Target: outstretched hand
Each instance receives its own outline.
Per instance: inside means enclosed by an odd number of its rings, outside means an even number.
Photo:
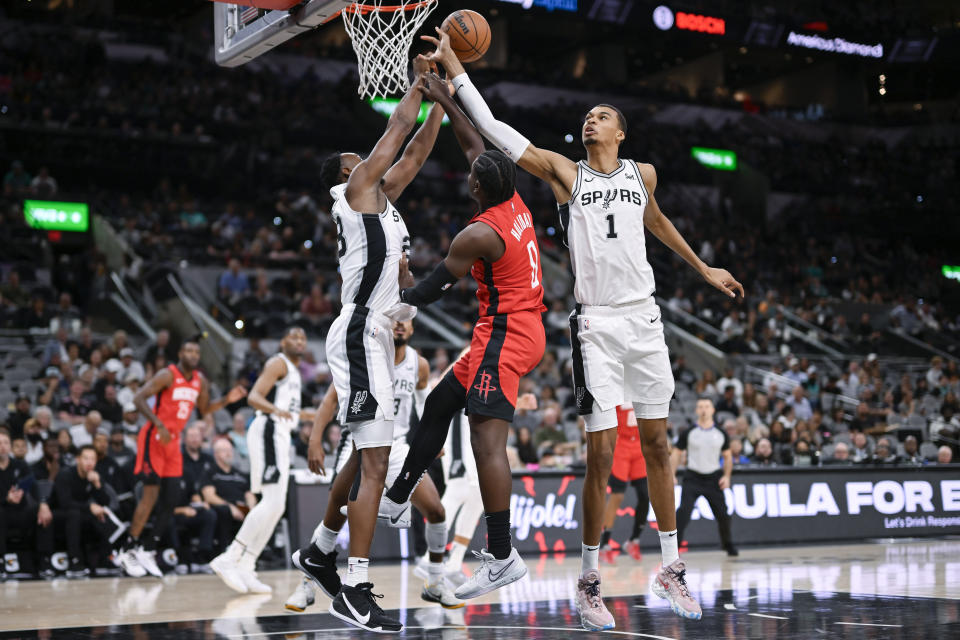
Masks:
[[[422,76],[418,88],[426,98],[434,102],[441,102],[450,96],[449,86],[447,82],[435,73],[427,73]]]
[[[703,276],[708,283],[732,298],[736,298],[738,291],[741,299],[745,296],[743,286],[725,269],[709,267],[704,273]]]
[[[431,43],[437,48],[433,53],[424,55],[426,59],[432,62],[442,65],[449,74],[459,66],[459,60],[450,45],[450,35],[438,27],[434,29],[439,37],[435,37],[427,35],[421,36],[421,39]]]
[[[435,63],[430,60],[425,54],[418,54],[413,61],[413,69],[416,76],[422,76],[431,71],[436,72],[437,68]]]

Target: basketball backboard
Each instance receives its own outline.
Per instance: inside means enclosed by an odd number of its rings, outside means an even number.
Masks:
[[[261,5],[278,6],[290,5],[288,9],[267,9],[218,1],[213,2],[215,45],[215,62],[221,66],[232,67],[242,65],[301,33],[314,29],[334,17],[347,6],[353,4],[353,0],[310,0],[303,4],[296,0],[272,0],[268,2],[256,2]]]

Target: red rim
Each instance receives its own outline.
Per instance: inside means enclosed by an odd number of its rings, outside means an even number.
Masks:
[[[392,12],[413,10],[432,3],[436,0],[420,0],[422,1],[399,5],[382,5],[382,6],[359,3],[354,3],[341,11],[345,12],[365,14],[376,11],[377,12],[392,13]]]

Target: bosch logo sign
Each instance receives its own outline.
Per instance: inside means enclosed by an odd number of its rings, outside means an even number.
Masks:
[[[653,12],[653,21],[656,27],[665,31],[670,29],[675,25],[677,29],[717,35],[725,35],[725,20],[717,17],[688,13],[679,11],[675,13],[668,7],[660,4]]]

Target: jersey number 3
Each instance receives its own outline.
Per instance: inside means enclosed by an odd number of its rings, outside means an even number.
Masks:
[[[527,246],[528,255],[530,260],[530,264],[532,269],[532,277],[531,288],[535,288],[540,285],[538,278],[538,265],[539,267],[538,254],[536,244],[534,241],[530,241]]]

